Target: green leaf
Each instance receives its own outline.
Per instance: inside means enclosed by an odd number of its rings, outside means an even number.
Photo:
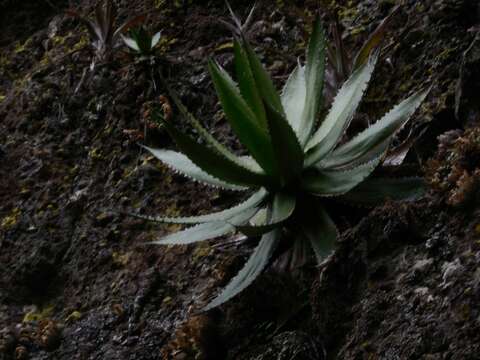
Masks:
[[[295,196],[283,193],[277,193],[274,198],[272,206],[272,216],[267,220],[261,223],[248,224],[235,226],[238,230],[249,237],[254,237],[271,231],[290,218],[294,211],[295,210],[296,200]]]
[[[337,149],[329,156],[321,162],[321,166],[325,167],[336,166],[341,166],[350,163],[367,154],[377,147],[379,152],[383,152],[387,149],[382,144],[388,143],[398,130],[402,128],[425,99],[430,90],[428,90],[416,93],[411,96],[396,106],[381,119],[365,130],[348,142]],[[372,155],[381,155],[378,153]]]
[[[283,115],[284,113],[280,97],[274,86],[270,76],[266,71],[258,58],[248,42],[244,37],[243,41],[244,49],[246,52],[250,63],[250,67],[256,83],[256,86],[264,102],[266,102],[278,112]]]
[[[258,186],[262,186],[268,183],[268,180],[264,174],[254,172],[232,161],[221,154],[210,148],[200,144],[186,135],[177,130],[173,125],[166,121],[162,122],[170,135],[175,141],[181,150],[193,163],[212,176],[221,180],[237,185]]]
[[[209,240],[218,237],[222,236],[235,231],[235,227],[234,224],[241,223],[249,220],[254,215],[257,210],[255,209],[248,209],[230,219],[231,224],[221,221],[203,223],[186,229],[166,236],[156,241],[154,241],[146,244],[159,245],[185,245],[197,242]]]
[[[309,241],[315,253],[317,260],[318,265],[328,256],[332,253],[336,242],[338,232],[335,224],[323,207],[319,204],[316,204],[309,213],[306,213],[300,224],[302,232]]]
[[[425,191],[425,184],[423,178],[372,178],[365,181],[351,191],[342,196],[342,200],[349,202],[368,205],[375,205],[383,202],[388,199],[395,200],[414,200],[424,195]]]
[[[278,229],[265,234],[262,238],[247,262],[241,270],[220,293],[217,297],[212,300],[203,310],[207,311],[224,303],[238,294],[250,285],[263,271],[268,264],[270,259],[277,247],[280,239],[281,232]]]
[[[267,133],[260,125],[254,114],[242,97],[238,89],[233,81],[225,71],[216,63],[209,61],[209,67],[210,73],[212,78],[223,109],[230,124],[241,142],[246,146],[250,153],[267,174],[274,174],[274,163],[271,143]]]
[[[155,149],[144,146],[141,146],[144,148],[174,171],[179,173],[201,183],[215,187],[219,187],[225,189],[238,191],[248,189],[245,187],[233,185],[224,181],[218,179],[203,171],[197,166],[186,156],[184,154],[169,150],[161,149]]]
[[[237,40],[234,41],[235,65],[236,71],[240,92],[248,105],[253,112],[260,126],[266,131],[267,129],[267,125],[265,111],[261,97],[256,85],[247,55],[245,51]]]
[[[336,97],[327,116],[318,129],[309,141],[306,148],[309,152],[306,161],[307,167],[315,164],[324,158],[335,147],[350,123],[361,100],[374,69],[378,56],[378,52],[370,58],[367,64],[362,66],[352,74],[350,78],[344,83]]]
[[[131,213],[130,215],[142,219],[155,222],[164,223],[187,224],[194,224],[210,222],[216,222],[220,221],[227,222],[233,217],[248,210],[261,206],[267,194],[266,189],[261,189],[243,202],[231,208],[217,212],[204,215],[185,217],[154,217]]]
[[[183,104],[176,93],[162,76],[160,76],[161,81],[167,90],[174,103],[185,118],[195,129],[199,134],[207,143],[210,146],[223,156],[233,163],[257,173],[262,173],[263,171],[259,165],[255,161],[242,159],[234,154],[222,144],[213,137],[208,130],[204,128],[201,124],[188,110]]]
[[[352,169],[343,171],[337,170],[316,169],[306,173],[303,179],[302,186],[305,190],[315,195],[322,196],[337,196],[345,194],[366,179],[373,171],[383,158],[379,157],[378,158],[367,163],[358,166]]]
[[[319,19],[317,18],[314,24],[313,31],[309,43],[307,51],[307,59],[305,68],[306,90],[305,108],[303,109],[302,118],[299,128],[300,134],[299,139],[304,146],[309,138],[316,120],[317,115],[320,109],[322,96],[325,70],[325,36]]]
[[[273,147],[276,164],[281,180],[281,185],[282,187],[290,183],[290,181],[299,176],[303,169],[304,153],[296,135],[287,120],[267,103],[265,103],[265,106],[270,134]]]
[[[306,95],[305,68],[299,64],[290,75],[284,87],[281,95],[281,99],[286,118],[299,139],[301,134],[301,125],[303,111],[305,107]]]

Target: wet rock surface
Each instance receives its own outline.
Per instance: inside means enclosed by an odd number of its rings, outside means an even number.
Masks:
[[[141,245],[177,228],[170,226],[157,226],[121,214],[125,211],[139,211],[149,214],[194,214],[231,205],[239,195],[204,188],[173,173],[143,152],[136,142],[162,147],[174,146],[162,129],[149,123],[144,111],[163,94],[157,71],[162,71],[187,105],[217,138],[238,151],[243,151],[227,127],[206,70],[206,57],[211,54],[230,71],[232,67],[231,34],[218,20],[229,18],[223,1],[184,2],[118,1],[120,16],[156,9],[148,16],[148,25],[164,32],[154,67],[120,50],[110,63],[99,64],[90,72],[92,53],[85,28],[62,13],[66,3],[52,0],[47,2],[0,3],[2,32],[0,62],[0,359],[449,359],[477,359],[480,351],[480,232],[479,187],[480,161],[478,95],[478,36],[480,16],[476,0],[405,1],[387,37],[388,54],[382,60],[362,107],[362,116],[380,116],[391,104],[431,81],[434,85],[429,99],[415,117],[413,125],[429,126],[405,162],[420,165],[430,185],[428,196],[414,203],[389,204],[373,209],[337,210],[342,236],[336,253],[320,268],[307,267],[288,275],[268,272],[238,298],[206,315],[197,311],[239,268],[250,251],[248,244],[222,247],[219,241],[196,246],[163,248]],[[394,1],[362,1],[354,2],[306,1],[260,2],[249,37],[276,81],[280,85],[303,52],[309,27],[317,9],[327,23],[334,7],[338,10],[347,45],[355,50],[394,6]],[[95,1],[72,1],[86,15],[93,10]],[[231,1],[238,14],[246,14],[250,4]],[[172,120],[183,124],[181,117],[174,112]],[[22,16],[32,20],[17,26]]]

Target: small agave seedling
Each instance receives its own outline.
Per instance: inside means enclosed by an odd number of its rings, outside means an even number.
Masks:
[[[371,33],[358,52],[352,56],[351,52],[346,49],[340,30],[338,17],[336,14],[334,21],[331,26],[331,33],[333,38],[332,45],[327,46],[327,54],[330,66],[326,70],[326,77],[325,81],[326,89],[326,97],[333,98],[337,90],[340,86],[351,74],[368,60],[371,53],[380,47],[383,42],[387,31],[393,20],[400,10],[400,6],[396,6],[388,16],[384,18],[374,31]]]
[[[129,30],[130,36],[123,36],[122,34],[122,39],[126,45],[139,55],[143,56],[147,56],[151,54],[153,50],[160,40],[161,36],[161,32],[157,32],[152,36],[142,27],[137,28]]]
[[[339,91],[328,113],[317,128],[316,123],[321,103],[325,69],[325,42],[323,30],[317,19],[307,50],[305,67],[299,64],[290,76],[280,96],[275,90],[272,81],[247,41],[243,39],[234,41],[235,65],[238,84],[214,61],[209,61],[209,70],[226,117],[234,132],[252,156],[237,156],[212,137],[208,132],[185,108],[171,90],[171,95],[177,106],[203,139],[202,143],[181,132],[170,121],[163,121],[164,126],[183,153],[170,150],[146,148],[157,158],[176,171],[202,183],[226,189],[250,192],[249,198],[236,206],[213,214],[178,218],[138,216],[152,221],[196,225],[153,242],[160,245],[188,244],[220,237],[237,230],[250,237],[260,237],[259,242],[244,267],[205,309],[210,309],[227,301],[247,287],[270,263],[282,237],[286,234],[295,251],[300,252],[310,245],[318,261],[322,263],[333,250],[338,230],[325,208],[327,197],[355,203],[375,204],[387,198],[396,199],[412,198],[422,193],[422,178],[398,179],[370,177],[375,168],[381,163],[394,134],[404,125],[426,97],[427,91],[418,92],[397,105],[381,119],[349,141],[342,143],[342,137],[352,119],[370,79],[378,57],[376,52],[348,78]],[[153,114],[161,120],[161,114],[158,110]]]
[[[116,9],[111,0],[105,0],[103,4],[99,2],[95,10],[95,15],[94,19],[90,19],[83,16],[76,11],[72,10],[66,10],[67,14],[80,20],[86,27],[90,35],[92,45],[96,52],[96,56],[102,60],[108,60],[111,55],[112,50],[119,46],[119,42],[121,33],[145,20],[145,15],[139,15],[129,19],[122,24],[117,28],[115,28],[117,17]]]

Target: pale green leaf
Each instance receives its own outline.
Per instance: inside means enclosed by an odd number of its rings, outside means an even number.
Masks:
[[[378,56],[378,52],[370,58],[367,63],[354,72],[348,80],[344,83],[336,97],[327,116],[318,129],[309,141],[306,148],[309,152],[306,161],[306,165],[310,166],[318,162],[331,152],[341,138],[350,123],[361,100],[373,72]]]
[[[166,236],[156,241],[154,241],[146,244],[159,245],[185,245],[208,240],[228,234],[235,231],[235,224],[240,224],[246,222],[254,215],[257,210],[255,209],[247,209],[231,218],[228,223],[221,221],[203,223]]]
[[[321,165],[326,167],[335,166],[341,166],[350,163],[367,154],[376,148],[382,152],[385,150],[383,144],[388,143],[398,130],[402,128],[425,99],[430,90],[417,92],[397,105],[382,118],[352,139],[337,149],[321,162]]]
[[[293,71],[286,82],[281,95],[281,99],[285,114],[288,121],[299,138],[300,136],[300,130],[303,110],[305,106],[306,95],[305,70],[306,69],[299,64]]]
[[[317,263],[320,264],[328,256],[332,253],[336,242],[338,232],[335,224],[323,207],[319,204],[317,204],[307,213],[305,213],[300,225],[302,232],[309,241],[315,253],[317,259]]]
[[[128,214],[135,217],[150,221],[162,223],[191,224],[195,224],[220,221],[227,222],[233,217],[248,210],[261,206],[265,199],[267,192],[265,189],[261,189],[243,202],[231,208],[223,210],[218,212],[202,215],[186,217],[156,217],[137,214]]]
[[[135,40],[129,37],[123,36],[122,34],[122,39],[125,44],[132,49],[138,52],[140,51],[140,49]]]
[[[254,172],[232,161],[216,151],[206,146],[202,145],[176,129],[173,125],[166,121],[163,121],[164,127],[175,141],[183,153],[195,164],[205,172],[218,179],[237,185],[257,186],[261,187],[269,183],[269,179],[263,174]]]
[[[194,180],[204,184],[225,189],[238,191],[248,189],[245,187],[234,185],[218,179],[203,171],[197,166],[186,156],[184,154],[169,150],[161,149],[155,149],[144,146],[142,146],[158,159],[164,163],[170,168],[175,171]]]
[[[154,34],[151,41],[151,46],[152,50],[159,42],[161,37],[161,32],[158,32]]]
[[[204,128],[201,124],[188,110],[183,104],[174,90],[170,86],[164,78],[160,77],[162,84],[164,85],[173,101],[181,113],[185,118],[195,129],[199,134],[207,143],[211,147],[224,157],[239,166],[244,167],[256,173],[262,173],[263,171],[259,165],[255,161],[246,159],[239,157],[234,154],[222,144],[213,137],[208,130]]]
[[[379,157],[378,158],[355,168],[343,171],[341,170],[315,169],[309,172],[307,172],[302,180],[302,187],[307,191],[315,195],[322,196],[337,196],[345,194],[366,179],[374,170],[383,158]]]
[[[272,216],[259,223],[255,223],[253,217],[248,225],[247,224],[236,226],[237,230],[250,237],[257,236],[269,232],[288,220],[295,210],[296,200],[295,196],[283,193],[276,193],[272,205]]]
[[[263,271],[268,264],[279,243],[281,231],[277,229],[270,232],[264,235],[263,236],[247,262],[240,271],[220,293],[217,297],[212,300],[203,310],[207,311],[224,303],[238,294],[250,285]]]
[[[306,91],[306,95],[305,106],[303,110],[301,122],[299,126],[300,136],[299,136],[302,147],[306,144],[311,134],[318,113],[320,109],[323,89],[325,70],[325,36],[321,24],[320,19],[317,18],[314,24],[313,31],[308,45],[305,69]]]

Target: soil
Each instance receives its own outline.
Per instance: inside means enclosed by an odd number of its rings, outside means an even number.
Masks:
[[[386,203],[374,209],[338,209],[341,237],[335,253],[320,267],[307,267],[291,273],[266,272],[242,294],[221,307],[205,314],[198,310],[242,266],[251,249],[247,242],[227,246],[218,240],[196,246],[156,247],[143,244],[175,230],[175,226],[161,226],[124,215],[124,211],[138,211],[148,214],[196,214],[223,208],[238,200],[238,194],[213,190],[179,177],[143,151],[137,144],[174,148],[166,133],[148,119],[147,109],[166,93],[158,78],[161,71],[186,105],[216,137],[238,151],[242,151],[226,124],[206,69],[206,57],[213,56],[228,69],[232,69],[231,33],[219,20],[229,20],[224,1],[170,1],[136,0],[115,2],[123,19],[134,13],[148,12],[147,26],[163,33],[154,62],[139,60],[121,48],[109,62],[97,62],[91,71],[93,53],[85,27],[64,12],[70,5],[83,14],[93,13],[95,1],[4,1],[0,8],[0,359],[278,359],[480,359],[480,121],[478,96],[480,56],[480,7],[475,0],[404,1],[387,36],[388,54],[381,60],[360,112],[365,116],[377,116],[414,90],[433,83],[432,92],[405,132],[418,125],[427,129],[409,153],[402,171],[422,172],[429,185],[428,195],[412,203]],[[304,52],[306,38],[317,12],[327,24],[337,8],[347,45],[354,52],[395,5],[396,1],[259,1],[248,36],[279,86]],[[233,9],[244,17],[253,2],[231,1]],[[183,127],[184,121],[174,108],[171,120]]]

